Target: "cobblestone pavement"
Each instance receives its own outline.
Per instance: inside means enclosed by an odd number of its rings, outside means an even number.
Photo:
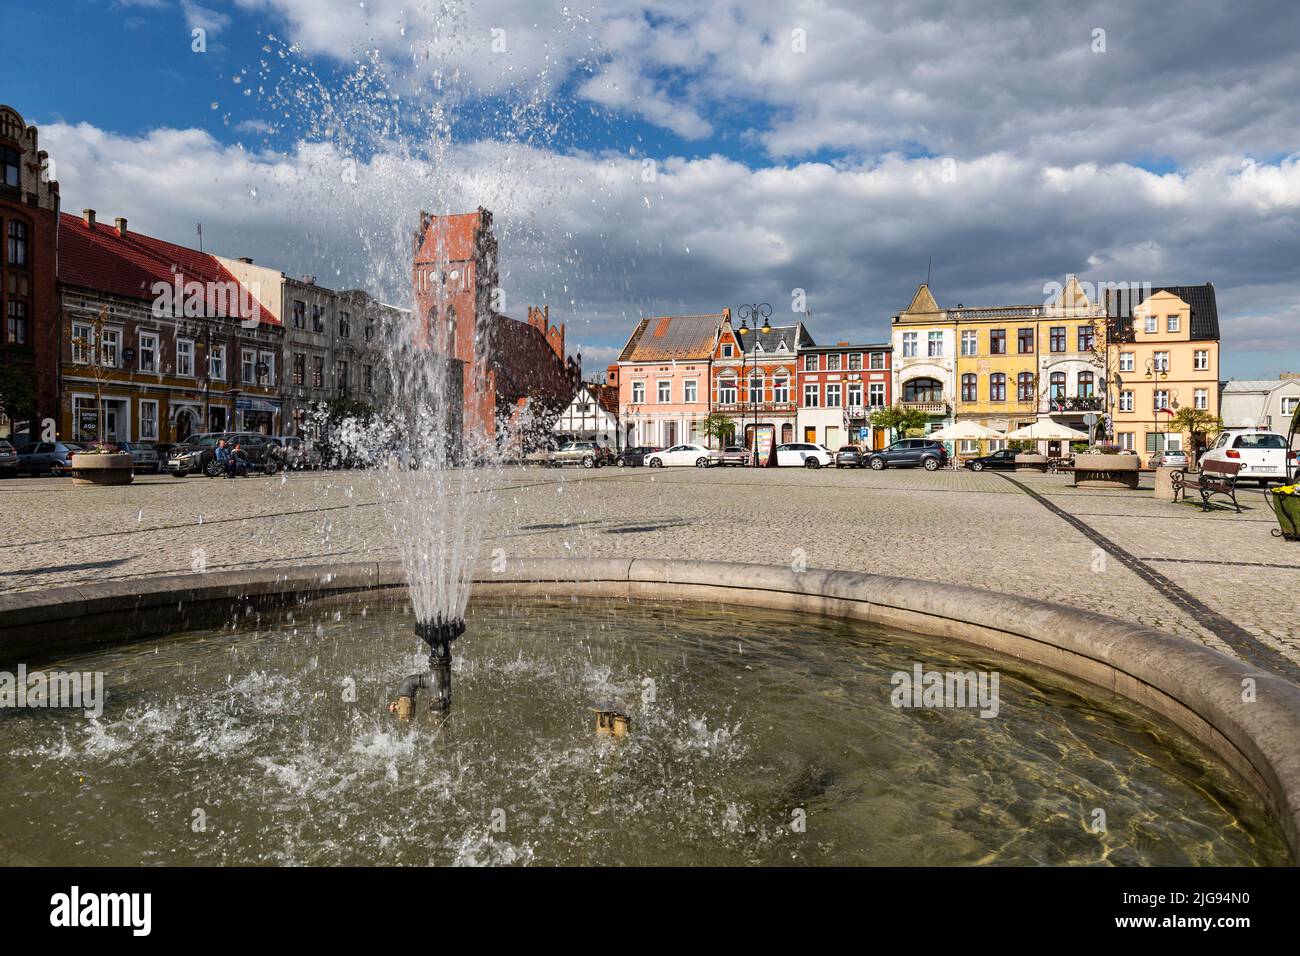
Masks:
[[[1261,491],[1239,492],[1244,514],[1155,501],[1149,489],[1112,492],[1075,490],[1065,476],[953,472],[711,469],[559,471],[511,468],[496,477],[484,548],[503,548],[508,556],[557,557],[643,556],[789,564],[802,549],[807,566],[883,573],[969,585],[1064,603],[1131,620],[1197,640],[1296,678],[1300,673],[1300,548],[1268,534],[1275,522]],[[320,472],[233,481],[149,476],[120,488],[73,487],[67,479],[0,480],[0,591],[191,570],[199,556],[210,570],[395,556],[373,473]]]

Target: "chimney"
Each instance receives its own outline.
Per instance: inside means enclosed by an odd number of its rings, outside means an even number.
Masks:
[[[836,343],[836,347],[847,347],[851,344],[846,341],[840,341]]]
[[[125,237],[128,230],[127,228],[128,224],[127,219],[123,217],[118,217],[114,220],[119,237]]]
[[[94,209],[86,208],[88,209],[83,209],[83,218],[87,227],[92,229],[95,227],[96,217],[96,213]]]
[[[242,263],[252,265],[254,260],[250,257],[239,257],[238,261]]]
[[[302,282],[306,284],[313,285],[316,283],[316,276],[308,274],[302,276]]]

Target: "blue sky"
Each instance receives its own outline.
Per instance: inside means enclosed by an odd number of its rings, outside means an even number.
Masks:
[[[1300,309],[1295,300],[1300,240],[1300,104],[1297,5],[1257,3],[1249,17],[1208,2],[1175,3],[1159,16],[1119,2],[988,3],[975,21],[949,3],[724,3],[612,0],[597,5],[490,0],[436,14],[401,0],[52,0],[6,4],[6,28],[29,41],[8,51],[2,99],[40,126],[70,210],[89,205],[175,241],[191,242],[198,220],[217,251],[402,296],[397,249],[418,208],[494,208],[512,308],[549,301],[594,371],[618,349],[637,316],[772,301],[780,317],[803,289],[818,341],[882,339],[934,256],[934,291],[941,305],[1034,303],[1069,271],[1094,281],[1215,282],[1224,326],[1226,376],[1268,377],[1300,368]],[[389,130],[357,63],[368,49],[402,99],[402,125]],[[344,188],[320,169],[349,162],[360,171]],[[193,27],[207,29],[206,52],[191,52]],[[339,114],[332,126],[319,109],[326,95]]]

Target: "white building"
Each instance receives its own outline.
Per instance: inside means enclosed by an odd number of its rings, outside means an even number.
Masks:
[[[618,409],[618,387],[591,383],[581,383],[567,406],[561,413],[552,427],[552,433],[559,442],[586,440],[600,442],[621,451]]]
[[[1230,380],[1223,384],[1220,397],[1220,414],[1226,427],[1255,427],[1287,434],[1295,410],[1300,407],[1300,373],[1287,373],[1275,380]]]
[[[928,430],[951,424],[957,399],[956,380],[957,341],[955,320],[939,308],[927,285],[921,284],[907,309],[893,317],[892,335],[894,400],[904,406],[920,410],[930,417]]]

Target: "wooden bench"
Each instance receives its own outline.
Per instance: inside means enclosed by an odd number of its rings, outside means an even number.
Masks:
[[[1210,497],[1215,494],[1225,495],[1230,498],[1237,512],[1241,514],[1241,508],[1235,496],[1235,487],[1241,467],[1241,463],[1212,460],[1201,461],[1199,474],[1190,474],[1180,471],[1171,476],[1175,501],[1185,497],[1189,488],[1198,490],[1201,498],[1204,512],[1211,511]]]

